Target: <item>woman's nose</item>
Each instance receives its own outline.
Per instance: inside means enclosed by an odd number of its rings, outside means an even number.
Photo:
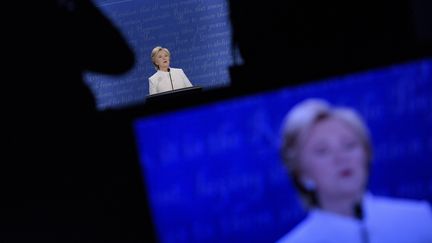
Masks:
[[[334,151],[333,158],[335,163],[346,163],[348,159],[349,155],[349,154],[346,150],[340,149],[338,149]]]

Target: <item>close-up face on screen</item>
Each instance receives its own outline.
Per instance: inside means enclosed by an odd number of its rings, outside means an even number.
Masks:
[[[425,206],[425,215],[416,219],[415,207],[404,209],[404,199],[432,202],[430,185],[432,181],[430,158],[432,154],[432,119],[431,115],[432,93],[432,63],[429,58],[327,79],[298,87],[290,87],[153,115],[135,118],[133,125],[143,178],[148,191],[150,208],[157,234],[162,242],[275,242],[303,220],[311,220],[309,214],[315,210],[336,215],[333,225],[331,217],[316,220],[327,220],[330,227],[339,224],[339,229],[355,227],[350,218],[359,218],[357,214],[344,211],[344,201],[353,210],[359,202],[363,211],[360,221],[365,223],[371,242],[387,242],[399,239],[413,239],[419,235],[419,239],[430,239],[430,210]],[[373,225],[378,222],[391,223],[394,214],[394,228],[403,227],[398,231]],[[311,235],[327,234],[326,227],[316,228],[310,226]],[[361,236],[360,229],[353,234],[354,239]],[[344,233],[332,239],[343,241]],[[410,227],[417,219],[420,224],[416,228]],[[348,238],[352,236],[347,229]],[[344,217],[350,219],[343,222]]]

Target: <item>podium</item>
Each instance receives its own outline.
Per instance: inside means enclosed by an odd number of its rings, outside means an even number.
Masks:
[[[177,89],[159,93],[154,94],[150,95],[147,95],[146,99],[146,103],[149,102],[158,102],[166,100],[176,99],[180,97],[186,96],[194,94],[199,93],[202,91],[202,87],[198,86],[191,86],[193,87],[189,87]]]

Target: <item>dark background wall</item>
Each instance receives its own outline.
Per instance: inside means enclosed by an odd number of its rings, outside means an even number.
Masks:
[[[430,53],[430,31],[427,27],[432,21],[425,13],[431,10],[430,4],[420,0],[374,1],[351,1],[347,2],[333,1],[315,2],[270,0],[265,2],[238,1],[230,1],[231,19],[233,27],[233,43],[238,46],[246,65],[239,67],[233,68],[233,74],[232,83],[261,83],[270,78],[275,81],[267,81],[294,84],[324,76],[350,72],[409,59],[424,54],[427,45]]]

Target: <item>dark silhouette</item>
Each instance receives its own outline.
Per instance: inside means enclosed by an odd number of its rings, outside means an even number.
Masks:
[[[11,13],[4,30],[4,70],[2,80],[2,99],[5,107],[2,111],[2,138],[5,150],[2,154],[1,182],[2,186],[0,241],[13,242],[154,242],[153,231],[139,174],[129,122],[114,112],[98,112],[93,94],[83,81],[83,72],[90,71],[114,75],[125,73],[135,64],[134,54],[121,34],[90,0],[50,0],[45,1],[28,1],[4,4],[4,8]]]
[[[324,1],[313,3],[295,0],[287,2],[279,1],[253,2],[241,1],[230,1],[230,17],[233,29],[233,45],[238,47],[244,61],[244,65],[234,66],[231,71],[233,85],[250,85],[254,83],[264,83],[265,87],[272,83],[296,84],[321,78],[396,63],[431,54],[431,41],[427,42],[428,35],[425,21],[432,22],[432,18],[426,18],[424,7],[430,9],[430,5],[422,0],[370,1]]]

